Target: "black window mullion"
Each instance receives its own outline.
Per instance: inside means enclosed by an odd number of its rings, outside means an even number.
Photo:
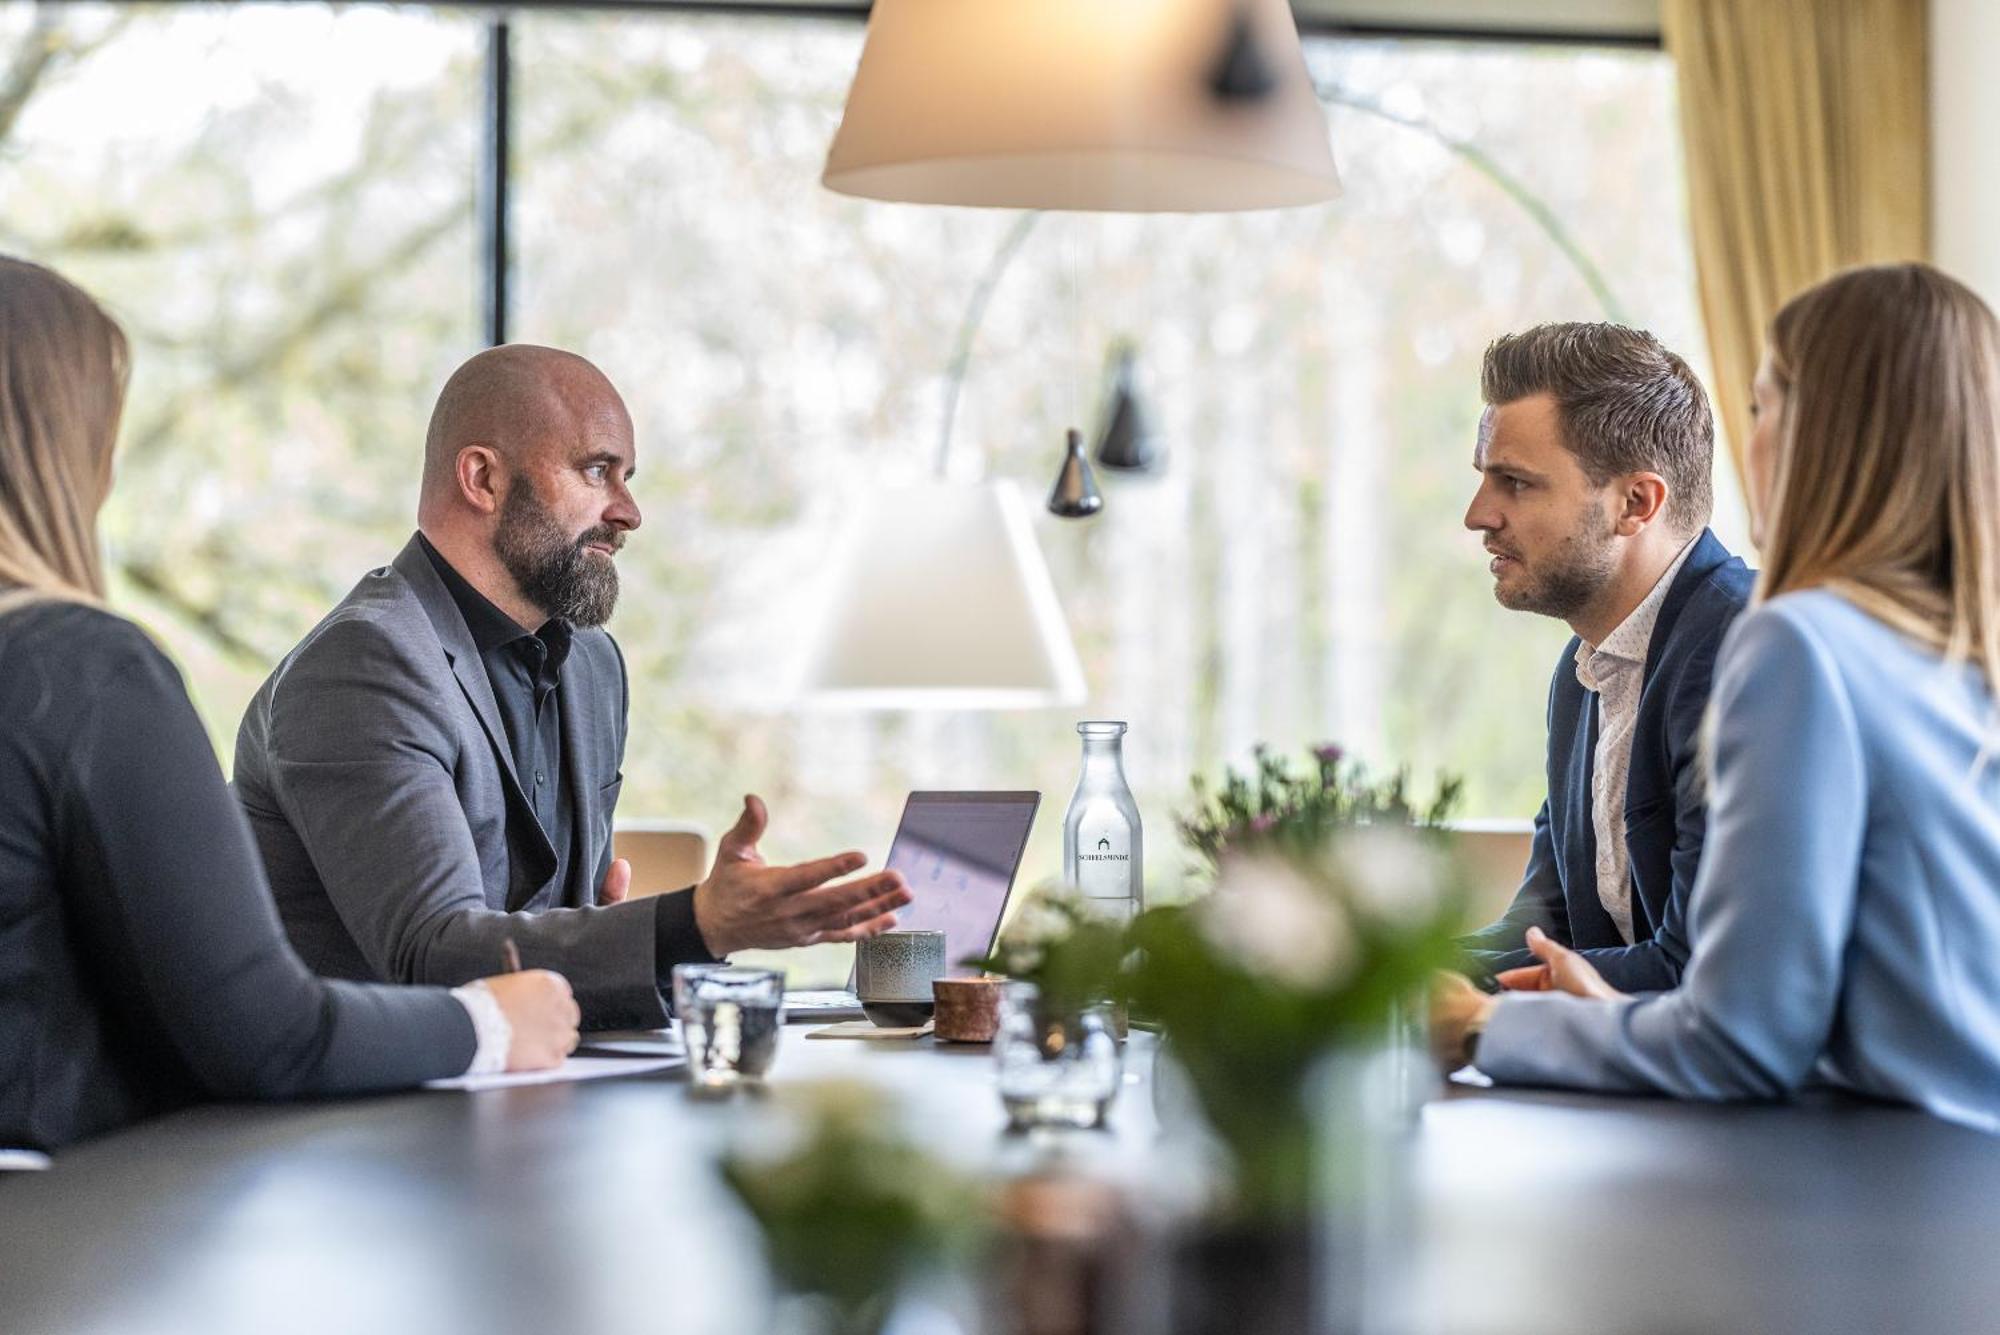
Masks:
[[[510,306],[510,195],[512,107],[511,84],[511,33],[507,18],[498,15],[488,23],[483,108],[483,137],[478,186],[478,221],[481,237],[481,304],[482,332],[489,347],[508,342]]]

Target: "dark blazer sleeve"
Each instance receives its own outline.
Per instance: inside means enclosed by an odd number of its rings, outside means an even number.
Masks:
[[[224,784],[211,745],[174,668],[135,626],[116,629],[116,657],[71,746],[70,780],[57,805],[61,844],[75,885],[86,887],[70,908],[120,994],[110,999],[158,1036],[212,1096],[266,1098],[384,1090],[464,1072],[475,1054],[475,1031],[463,1006],[446,991],[332,982],[313,977],[284,939],[243,815]]]
[[[660,1026],[667,1016],[659,994],[655,941],[658,906],[641,899],[620,904],[510,913],[487,905],[480,851],[455,787],[456,745],[441,720],[434,693],[458,688],[447,673],[426,672],[388,630],[364,618],[332,621],[298,652],[270,694],[268,782],[283,815],[295,830],[344,925],[378,976],[396,981],[456,985],[499,970],[506,940],[515,942],[525,966],[562,972],[570,981],[588,1028]]]
[[[1487,977],[1502,970],[1535,962],[1523,945],[1527,929],[1533,925],[1567,946],[1570,936],[1567,911],[1551,829],[1549,803],[1546,799],[1535,820],[1532,848],[1524,878],[1510,907],[1497,922],[1459,940],[1470,972]]]

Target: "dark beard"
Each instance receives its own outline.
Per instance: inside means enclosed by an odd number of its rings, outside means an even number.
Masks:
[[[622,545],[622,533],[608,525],[595,526],[572,540],[567,536],[524,475],[518,475],[502,505],[494,549],[523,596],[553,617],[580,627],[602,626],[613,613],[619,592],[618,574],[613,562],[592,557],[585,549],[592,543],[604,543],[616,550]]]
[[[1561,620],[1569,620],[1595,600],[1613,573],[1616,565],[1607,536],[1595,532],[1596,514],[1587,514],[1583,521],[1533,575],[1532,585],[1499,600],[1510,609],[1528,611]]]

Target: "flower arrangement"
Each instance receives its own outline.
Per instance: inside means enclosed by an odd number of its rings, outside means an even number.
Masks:
[[[825,1316],[825,1328],[841,1335],[876,1335],[887,1323],[905,1286],[978,1251],[990,1229],[991,1207],[981,1187],[956,1168],[919,1149],[895,1129],[893,1113],[879,1092],[851,1082],[825,1082],[789,1091],[794,1134],[781,1154],[733,1152],[722,1161],[722,1177],[760,1224],[772,1270],[785,1288],[818,1303]]]
[[[1294,1219],[1306,1212],[1313,1178],[1307,1083],[1320,1058],[1342,1045],[1376,1043],[1403,1000],[1420,995],[1433,970],[1451,963],[1467,879],[1438,827],[1457,801],[1459,784],[1447,778],[1427,805],[1412,803],[1404,775],[1380,782],[1327,746],[1303,774],[1260,748],[1254,775],[1228,774],[1219,789],[1196,788],[1197,809],[1180,822],[1182,833],[1213,871],[1213,889],[1194,902],[1149,910],[1133,922],[1122,986],[1135,1014],[1159,1024],[1208,1121],[1235,1161],[1238,1209],[1247,1216]]]
[[[1403,770],[1379,781],[1335,743],[1313,747],[1303,769],[1263,745],[1255,748],[1253,772],[1245,776],[1229,769],[1220,787],[1212,788],[1200,774],[1193,779],[1194,809],[1177,822],[1183,839],[1214,877],[1226,852],[1253,850],[1312,855],[1332,832],[1354,826],[1381,825],[1436,827],[1447,821],[1462,796],[1462,780],[1442,776],[1430,802],[1419,810],[1408,793],[1408,775]]]

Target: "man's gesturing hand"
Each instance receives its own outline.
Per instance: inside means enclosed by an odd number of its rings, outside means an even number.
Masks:
[[[793,866],[767,867],[756,848],[769,819],[762,800],[751,794],[736,825],[720,839],[713,871],[694,890],[694,916],[708,951],[718,957],[740,949],[785,948],[827,942],[851,942],[875,935],[894,926],[894,910],[910,902],[910,893],[898,872],[887,871],[837,884],[826,884],[837,877],[859,870],[867,859],[853,851]]]
[[[599,905],[608,906],[622,902],[629,897],[632,875],[632,867],[629,859],[617,858],[609,864],[599,896]]]

